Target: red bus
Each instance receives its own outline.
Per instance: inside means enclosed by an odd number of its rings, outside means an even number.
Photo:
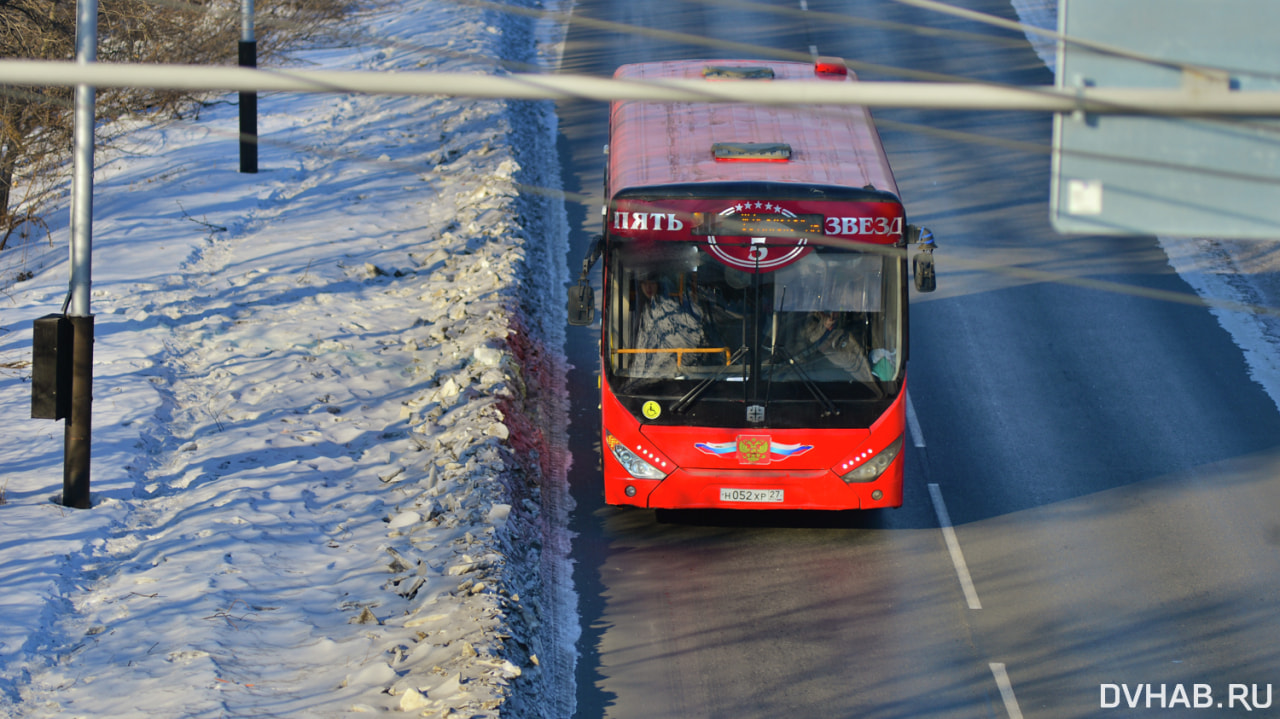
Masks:
[[[932,236],[908,224],[892,172],[867,108],[619,101],[611,105],[603,232],[591,246],[578,285],[570,289],[570,323],[584,325],[594,322],[594,292],[586,278],[595,261],[603,257],[601,343],[604,494],[608,504],[661,508],[861,509],[901,506],[908,336],[907,244],[921,246],[913,260],[917,290],[933,290]],[[621,66],[614,77],[634,81],[700,77],[708,82],[856,82],[841,60],[822,60],[812,63],[737,60],[656,62]]]

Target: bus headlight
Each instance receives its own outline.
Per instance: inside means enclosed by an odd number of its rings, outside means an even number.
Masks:
[[[898,456],[903,445],[904,438],[900,435],[883,450],[850,471],[842,475],[841,479],[847,483],[874,481],[883,473]]]
[[[606,441],[613,455],[629,474],[638,479],[660,480],[665,478],[669,472],[660,469],[628,448],[619,440],[612,435],[606,433]]]

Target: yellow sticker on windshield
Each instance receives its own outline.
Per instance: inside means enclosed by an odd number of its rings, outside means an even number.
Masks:
[[[650,420],[657,419],[661,413],[660,405],[655,401],[650,400],[644,403],[642,407],[642,412],[645,417]]]

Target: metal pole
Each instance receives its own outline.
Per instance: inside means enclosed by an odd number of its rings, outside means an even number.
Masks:
[[[69,318],[73,326],[71,410],[65,426],[63,506],[79,508],[90,508],[90,472],[92,379],[93,317],[90,312],[92,229],[92,203],[94,159],[95,90],[93,86],[81,84],[74,88],[74,157],[70,251],[71,279],[68,298]],[[97,0],[77,0],[76,64],[86,66],[96,61],[97,25]]]
[[[1280,90],[1256,90],[1206,94],[1182,89],[1084,87],[1061,90],[1050,86],[1007,87],[966,83],[884,82],[781,82],[678,80],[644,83],[574,75],[518,74],[496,76],[467,73],[401,73],[275,69],[268,73],[246,68],[178,65],[97,63],[90,68],[70,62],[0,59],[0,87],[27,85],[75,85],[89,81],[100,87],[134,87],[221,91],[442,95],[474,98],[616,100],[636,100],[658,102],[741,102],[771,104],[853,105],[948,110],[1011,110],[1036,112],[1213,117],[1280,117]]]
[[[245,173],[256,173],[258,169],[257,98],[257,92],[243,91],[239,93],[240,117],[240,172]],[[254,35],[254,0],[241,0],[241,39],[239,45],[239,67],[256,68],[256,41]]]

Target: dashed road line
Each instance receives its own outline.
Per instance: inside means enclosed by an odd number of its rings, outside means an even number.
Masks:
[[[1010,681],[1003,663],[990,663],[989,665],[1001,694],[1009,719],[1022,719],[1022,715]]]
[[[810,55],[815,59],[819,57],[817,46],[811,43],[808,47]],[[799,0],[799,8],[803,11],[809,11],[807,0]]]
[[[971,578],[947,510],[938,484],[930,483],[928,487],[940,526],[969,608],[976,610],[982,607]]]

